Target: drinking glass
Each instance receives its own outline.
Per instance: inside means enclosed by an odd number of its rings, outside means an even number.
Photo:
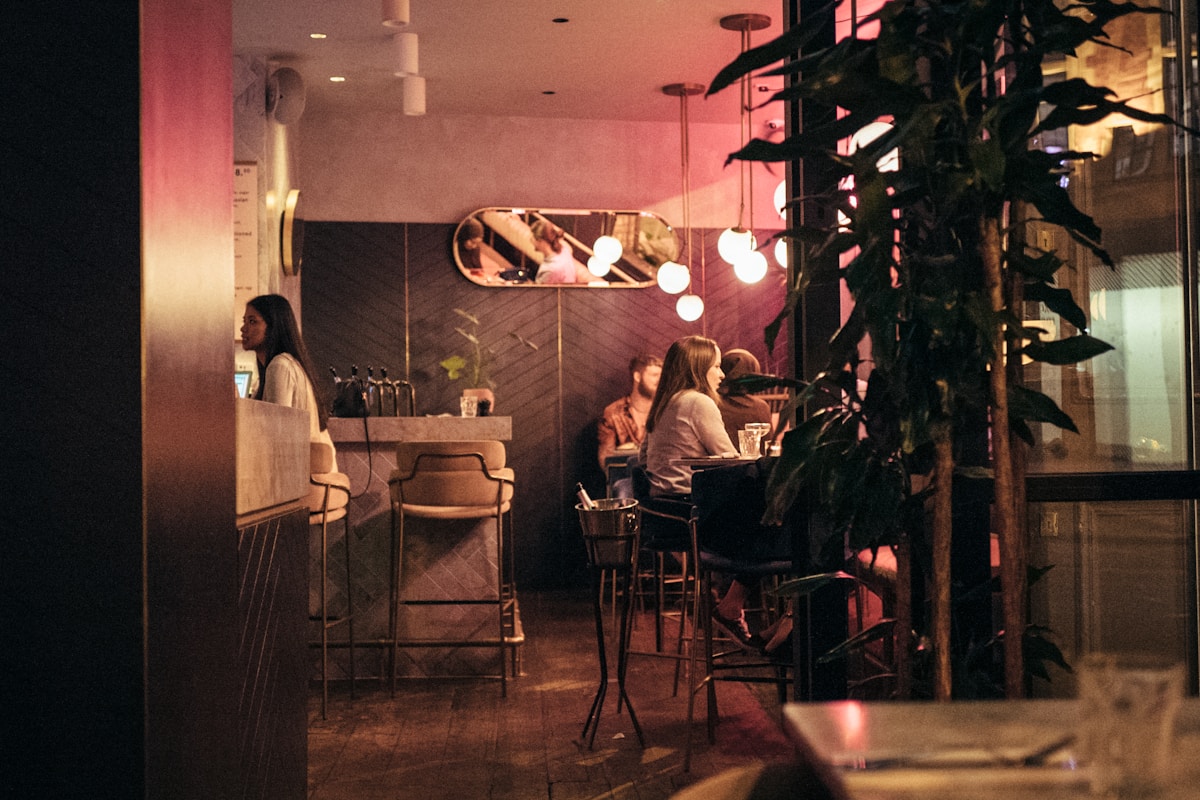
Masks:
[[[743,427],[756,435],[758,444],[758,450],[759,454],[763,454],[763,442],[766,436],[768,436],[772,427],[770,423],[748,423]]]
[[[740,456],[743,458],[756,458],[759,453],[759,440],[757,435],[752,431],[743,429],[738,431],[738,443]]]
[[[1079,665],[1078,684],[1080,753],[1086,765],[1093,794],[1124,797],[1152,796],[1170,783],[1175,721],[1181,705],[1185,675],[1183,663],[1147,654],[1111,654],[1095,653],[1086,656]]]
[[[478,402],[478,397],[472,396],[462,396],[460,399],[460,408],[461,416],[466,417],[473,417],[477,416]]]

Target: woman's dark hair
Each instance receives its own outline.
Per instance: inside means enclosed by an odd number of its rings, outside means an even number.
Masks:
[[[259,313],[265,322],[266,329],[264,341],[265,355],[260,371],[275,357],[282,353],[287,353],[296,359],[303,369],[313,390],[316,401],[320,430],[327,429],[328,410],[322,386],[315,379],[311,361],[290,303],[285,297],[277,294],[269,294],[255,297],[246,303]],[[260,379],[256,399],[262,398],[265,381]]]

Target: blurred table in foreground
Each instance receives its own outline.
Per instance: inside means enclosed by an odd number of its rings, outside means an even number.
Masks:
[[[785,726],[801,757],[835,767],[855,800],[969,798],[973,800],[1089,797],[1087,768],[1077,765],[1074,745],[1069,743],[1049,756],[1042,766],[1006,766],[1002,764],[1067,739],[1076,730],[1077,708],[1074,700],[1025,700],[1017,701],[870,703],[851,701],[810,704],[788,703],[783,710]],[[1185,698],[1178,722],[1171,788],[1157,797],[1161,800],[1200,798],[1200,698]]]

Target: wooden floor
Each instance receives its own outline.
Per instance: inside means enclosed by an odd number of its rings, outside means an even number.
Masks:
[[[703,727],[703,698],[698,699],[691,773],[682,772],[686,726],[687,690],[672,698],[672,662],[632,656],[627,689],[647,740],[645,750],[639,747],[627,713],[615,714],[615,682],[609,692],[593,751],[579,740],[598,683],[599,671],[591,598],[581,594],[525,592],[520,599],[526,639],[521,676],[509,682],[508,699],[501,699],[498,680],[402,681],[394,697],[374,681],[360,685],[357,700],[350,701],[347,686],[332,688],[328,720],[320,718],[319,684],[310,695],[309,797],[315,800],[367,800],[406,798],[471,800],[613,798],[667,798],[681,788],[724,770],[756,762],[787,762],[793,752],[780,727],[780,711],[774,688],[726,682],[717,686],[721,716],[715,745],[708,745]],[[633,648],[649,646],[652,624],[648,615],[638,620]]]

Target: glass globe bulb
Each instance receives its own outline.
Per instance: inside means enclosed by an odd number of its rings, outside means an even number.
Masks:
[[[622,243],[613,236],[604,235],[597,238],[593,246],[593,250],[595,258],[613,265],[621,256],[623,251]]]
[[[704,308],[703,300],[699,296],[692,294],[688,294],[680,297],[676,305],[676,310],[679,317],[685,321],[691,322],[697,320],[703,314]]]
[[[668,294],[677,294],[685,290],[690,282],[690,272],[686,266],[673,261],[669,261],[659,266],[657,273],[657,281],[660,288]]]
[[[587,267],[590,273],[596,277],[601,278],[608,274],[611,270],[612,262],[603,260],[594,255],[588,258]]]
[[[768,265],[766,258],[759,250],[753,250],[738,259],[734,264],[734,271],[737,277],[743,282],[749,284],[757,283],[766,275]]]
[[[731,264],[735,264],[738,258],[742,255],[756,249],[757,243],[753,234],[749,229],[731,227],[723,231],[718,238],[718,252],[721,258]]]
[[[786,269],[788,265],[788,241],[782,237],[777,239],[774,248],[774,256],[779,266]]]
[[[786,181],[781,181],[774,190],[773,199],[773,204],[781,219],[786,219],[787,190]]]

